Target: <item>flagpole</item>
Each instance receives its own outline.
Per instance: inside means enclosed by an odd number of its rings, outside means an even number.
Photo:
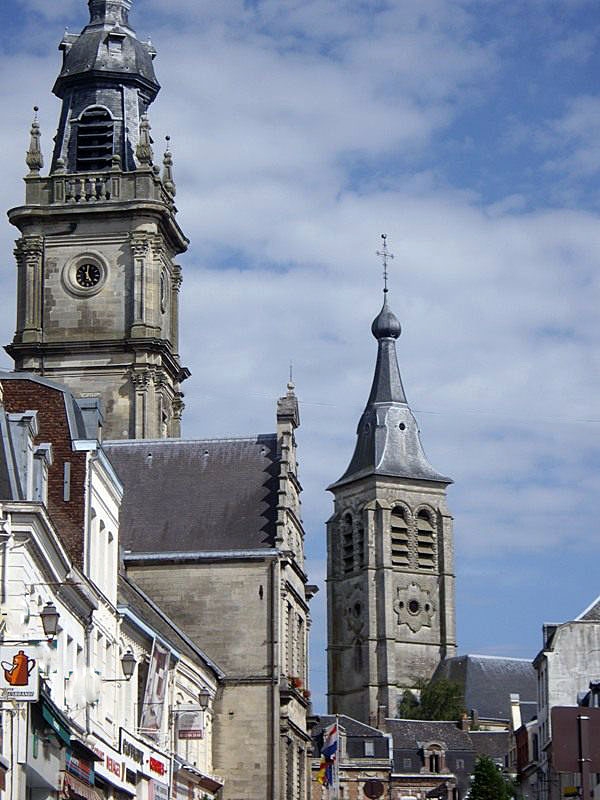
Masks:
[[[339,800],[340,798],[340,771],[341,749],[341,739],[339,721],[339,715],[336,714],[337,747],[335,763],[334,784],[335,788],[334,799]]]

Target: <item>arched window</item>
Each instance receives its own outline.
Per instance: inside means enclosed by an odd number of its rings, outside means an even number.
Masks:
[[[400,507],[395,507],[391,513],[391,561],[393,566],[408,566],[409,562],[409,546],[408,525],[404,509]]]
[[[418,512],[417,521],[417,553],[418,567],[421,569],[433,570],[435,566],[435,548],[434,527],[430,516],[427,511],[422,510]]]
[[[342,523],[342,567],[344,573],[349,573],[353,571],[354,565],[354,553],[353,530],[353,522],[352,517],[349,513],[344,515]]]
[[[112,117],[106,109],[99,107],[92,107],[84,111],[79,120],[77,128],[77,140],[76,163],[77,171],[96,171],[108,169],[112,166],[114,130],[114,123]]]

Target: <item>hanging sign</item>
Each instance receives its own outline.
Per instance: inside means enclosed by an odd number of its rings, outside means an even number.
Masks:
[[[13,646],[1,645],[0,650],[0,700],[11,700],[33,702],[38,700],[39,683],[37,662],[30,647],[19,645]]]

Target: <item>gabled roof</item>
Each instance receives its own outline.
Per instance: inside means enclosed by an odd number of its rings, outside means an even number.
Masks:
[[[575,621],[600,621],[600,595],[583,611],[582,611],[580,615],[575,618]]]
[[[477,755],[486,755],[496,761],[503,761],[508,754],[510,748],[511,738],[511,733],[507,730],[505,731],[470,731],[469,734]]]
[[[316,723],[311,729],[311,735],[316,736],[325,728],[331,725],[337,719],[340,727],[345,732],[347,736],[367,738],[370,739],[379,737],[384,738],[385,734],[380,730],[359,721],[351,717],[344,715],[319,715]]]
[[[464,692],[464,700],[467,711],[476,710],[480,719],[509,721],[511,717],[510,702],[510,695],[519,693],[521,701],[528,703],[532,716],[535,716],[537,693],[537,679],[535,670],[531,661],[523,659],[478,655],[465,655],[444,660],[438,667],[433,678],[443,677],[460,684]]]
[[[186,441],[173,439],[155,440],[130,440],[105,442],[104,447],[124,487],[124,495],[121,511],[120,535],[123,546],[134,553],[188,552],[269,549],[275,547],[279,466],[276,435],[272,434],[249,438]]]

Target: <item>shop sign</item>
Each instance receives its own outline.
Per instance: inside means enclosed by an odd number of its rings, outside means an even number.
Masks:
[[[169,758],[121,728],[121,751],[126,767],[163,784],[169,785],[170,779],[170,762]]]
[[[204,717],[204,711],[199,706],[189,705],[178,706],[176,711],[177,717],[177,730],[179,739],[200,739],[204,738],[204,729],[203,725]]]
[[[11,700],[33,702],[38,700],[39,679],[37,661],[33,657],[31,648],[26,646],[14,646],[2,645],[0,649],[0,700]]]
[[[71,751],[67,750],[66,755],[66,768],[68,772],[87,784],[92,786],[94,783],[94,769],[91,763],[83,759],[76,757]]]
[[[95,737],[91,736],[87,742],[98,758],[95,764],[95,773],[108,782],[118,788],[133,792],[135,791],[136,773],[126,769],[126,765],[123,755]],[[127,780],[128,776],[132,779],[131,783]]]

